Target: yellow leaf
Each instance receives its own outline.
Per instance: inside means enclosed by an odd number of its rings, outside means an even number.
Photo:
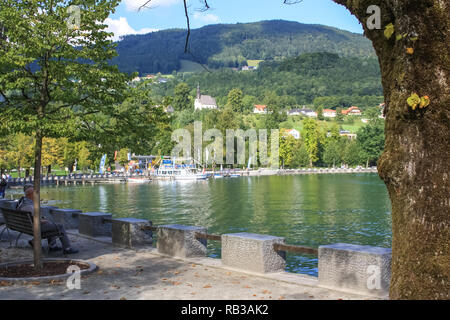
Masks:
[[[414,110],[421,102],[421,100],[418,94],[417,93],[413,93],[407,100],[407,104]]]
[[[411,55],[414,53],[414,49],[409,47],[406,49],[406,52]]]
[[[384,34],[387,39],[390,39],[393,34],[394,34],[395,30],[394,25],[391,23],[389,24],[385,27]]]

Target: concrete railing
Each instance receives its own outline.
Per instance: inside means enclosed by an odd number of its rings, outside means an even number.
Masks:
[[[92,212],[83,213],[79,210],[69,209],[61,209],[54,207],[42,207],[42,212],[48,212],[52,215],[55,222],[62,223],[67,230],[78,229],[79,233],[91,237],[110,237],[114,246],[132,248],[153,247],[153,231],[157,232],[157,251],[162,254],[180,258],[207,257],[207,239],[220,241],[222,246],[221,255],[221,261],[223,265],[235,269],[262,274],[284,272],[286,265],[286,251],[300,252],[318,255],[318,285],[327,288],[378,297],[388,297],[391,272],[391,249],[378,247],[347,244],[340,243],[321,246],[317,249],[297,246],[285,245],[285,238],[251,233],[231,233],[220,235],[208,235],[206,227],[173,224],[169,225],[153,226],[151,222],[143,219],[125,218],[114,219],[110,213]],[[12,201],[0,200],[0,207],[13,207]]]

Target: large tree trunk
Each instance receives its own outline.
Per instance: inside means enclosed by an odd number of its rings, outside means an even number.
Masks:
[[[390,289],[390,299],[450,299],[450,293],[450,187],[449,183],[450,163],[450,87],[449,83],[450,63],[450,5],[448,1],[440,0],[406,0],[402,1],[386,0],[334,0],[344,5],[362,22],[366,36],[372,41],[380,62],[386,106],[385,150],[378,163],[379,176],[385,181],[392,202],[392,275]],[[366,13],[369,5],[380,5],[382,26],[382,30],[367,30],[366,19],[371,15]],[[421,97],[428,96],[431,102],[427,107],[413,109],[406,101],[415,92]],[[390,23],[394,24],[395,32],[389,40],[384,34],[384,27]],[[409,34],[398,41],[395,36]]]
[[[34,238],[33,244],[34,254],[34,267],[40,270],[43,266],[42,259],[41,236],[40,208],[40,187],[41,167],[42,145],[42,134],[39,128],[36,132],[35,160],[34,175],[34,192],[33,196],[34,210],[33,226]]]

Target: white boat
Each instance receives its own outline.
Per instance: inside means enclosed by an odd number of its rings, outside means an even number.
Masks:
[[[163,159],[162,163],[159,168],[153,171],[151,175],[154,179],[163,180],[206,180],[208,177],[206,173],[199,172],[195,165],[181,164],[176,164],[175,160],[170,159]]]
[[[151,179],[146,178],[142,177],[131,177],[127,179],[127,182],[130,183],[147,183],[151,182]]]

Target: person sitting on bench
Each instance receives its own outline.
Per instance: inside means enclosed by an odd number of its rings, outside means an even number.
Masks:
[[[60,232],[61,236],[59,238],[63,247],[58,247],[56,241],[57,237],[52,237],[48,239],[49,251],[55,251],[63,249],[63,254],[74,254],[78,252],[78,250],[71,247],[70,241],[68,237],[62,224],[55,223],[42,217],[41,218],[41,231],[43,232],[52,230],[56,229]],[[33,198],[34,186],[28,184],[24,186],[24,192],[25,196],[20,199],[17,206],[18,210],[29,212],[34,215],[34,207]],[[29,240],[29,244],[33,247],[33,240]]]

